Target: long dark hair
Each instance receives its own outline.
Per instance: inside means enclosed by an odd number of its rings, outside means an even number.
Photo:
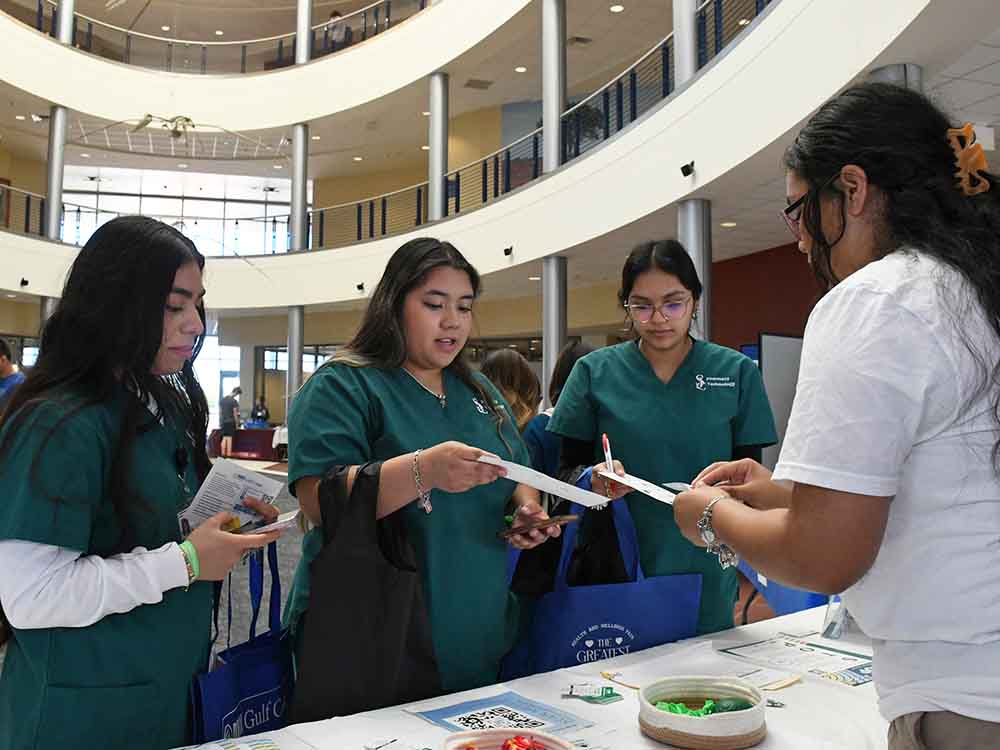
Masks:
[[[514,349],[505,348],[490,353],[482,364],[481,373],[497,387],[508,401],[519,430],[523,432],[529,421],[535,416],[541,396],[541,385],[524,356]]]
[[[904,248],[914,249],[932,257],[960,273],[978,301],[994,333],[1000,338],[1000,185],[995,175],[983,174],[991,189],[984,193],[968,197],[956,186],[956,155],[948,141],[946,131],[954,125],[946,115],[920,93],[890,84],[866,83],[852,87],[825,103],[811,118],[785,153],[784,165],[817,191],[849,163],[863,168],[869,183],[879,188],[884,196],[875,259]],[[820,200],[812,193],[803,206],[802,221],[812,239],[811,264],[822,286],[827,289],[839,282],[832,268],[831,251],[839,238],[827,238],[822,231]],[[973,399],[991,389],[994,415],[1000,425],[1000,362],[991,361],[979,342],[970,341],[958,325],[957,330],[981,370],[981,385]],[[1000,474],[1000,441],[993,450],[994,467]],[[825,190],[843,199],[835,181]]]
[[[402,245],[390,258],[383,274],[370,299],[359,328],[353,338],[327,361],[324,366],[343,364],[356,367],[372,366],[384,369],[394,369],[403,366],[407,351],[403,325],[403,308],[407,294],[423,283],[429,273],[435,269],[445,267],[467,273],[475,297],[479,298],[481,282],[478,272],[452,244],[432,238],[416,238]],[[463,349],[446,369],[473,391],[495,420],[501,440],[507,444],[502,432],[503,414],[485,388],[475,377],[465,358]]]
[[[74,261],[57,308],[44,326],[37,362],[8,403],[0,424],[7,432],[0,446],[0,459],[8,452],[18,431],[40,406],[55,399],[66,403],[66,409],[44,439],[32,461],[31,476],[36,478],[40,454],[63,423],[84,408],[113,401],[125,390],[128,394],[110,469],[109,495],[121,527],[118,551],[133,549],[132,519],[142,505],[141,488],[129,486],[135,438],[156,423],[147,406],[153,398],[164,418],[172,420],[190,441],[200,480],[206,476],[211,466],[205,448],[208,414],[206,398],[194,375],[191,361],[186,362],[181,372],[161,377],[151,373],[163,336],[163,312],[178,268],[193,262],[203,269],[204,259],[192,242],[171,226],[144,216],[114,218],[95,232]],[[196,340],[192,362],[202,347],[203,335]]]
[[[692,259],[681,243],[673,239],[643,242],[632,249],[623,266],[621,287],[618,292],[619,304],[625,309],[635,283],[641,274],[652,269],[657,269],[677,277],[683,286],[691,292],[693,299],[693,305],[696,310],[703,291],[703,287]],[[634,326],[629,318],[629,327],[634,331]]]
[[[560,394],[577,360],[594,351],[594,347],[581,340],[574,342],[570,342],[562,349],[557,358],[552,374],[548,392],[549,400],[552,406],[556,406]]]

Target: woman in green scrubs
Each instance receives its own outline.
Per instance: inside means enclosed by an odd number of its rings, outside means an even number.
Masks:
[[[189,743],[189,695],[192,678],[208,665],[213,580],[221,580],[246,551],[276,539],[276,534],[239,536],[220,530],[230,514],[219,514],[200,525],[183,543],[177,520],[210,468],[205,449],[208,406],[191,367],[204,335],[202,271],[204,260],[192,243],[173,228],[145,217],[126,217],[104,224],[89,240],[73,264],[59,305],[44,327],[38,360],[0,420],[0,601],[11,629],[0,685],[0,749],[7,750],[170,748]]]
[[[473,304],[481,289],[478,273],[453,245],[433,239],[417,239],[403,245],[390,259],[354,338],[308,380],[293,402],[289,418],[289,484],[309,521],[321,527],[323,520],[317,493],[320,481],[334,466],[351,467],[348,483],[353,483],[358,465],[381,461],[378,492],[371,511],[377,519],[400,518],[413,552],[427,602],[434,656],[443,691],[455,692],[496,682],[500,663],[516,632],[516,605],[506,583],[507,544],[497,537],[509,504],[516,512],[515,524],[544,517],[536,490],[503,479],[503,469],[476,461],[486,452],[525,465],[531,461],[508,407],[498,390],[466,364],[461,354],[471,330]],[[285,620],[297,624],[303,611],[308,632],[310,611],[344,597],[343,591],[306,589],[309,567],[321,547],[319,529],[313,529],[303,543],[304,552]],[[560,533],[551,527],[517,536],[510,543],[524,550]],[[297,704],[322,702],[297,696]],[[344,601],[345,617],[351,614],[350,602]]]
[[[703,289],[690,257],[678,242],[672,240],[640,244],[629,256],[624,265],[619,298],[636,339],[593,352],[577,362],[564,388],[547,429],[563,437],[561,472],[568,481],[577,481],[583,468],[602,458],[602,435],[607,433],[614,456],[622,461],[629,472],[655,483],[690,482],[705,465],[732,457],[760,457],[761,448],[777,441],[773,418],[758,369],[752,361],[735,350],[692,338],[689,331]],[[647,577],[699,572],[703,576],[698,632],[706,633],[732,627],[738,580],[734,570],[723,571],[714,558],[687,541],[674,522],[672,507],[636,492],[626,497],[637,530],[642,568]],[[603,491],[600,481],[593,489]]]

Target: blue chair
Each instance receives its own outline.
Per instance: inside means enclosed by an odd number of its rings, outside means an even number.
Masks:
[[[755,592],[748,600],[744,607],[742,624],[746,624],[747,616],[750,604],[758,593],[763,596],[765,600],[777,615],[781,616],[827,604],[829,600],[829,595],[810,592],[786,586],[762,577],[746,561],[740,560],[739,569],[748,579],[754,587]]]

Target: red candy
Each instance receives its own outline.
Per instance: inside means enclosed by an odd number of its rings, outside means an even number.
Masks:
[[[504,742],[501,750],[547,750],[544,745],[534,740],[519,735],[509,739]]]

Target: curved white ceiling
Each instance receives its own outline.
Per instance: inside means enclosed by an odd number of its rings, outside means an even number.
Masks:
[[[982,30],[1000,26],[1000,4],[955,15],[948,0],[899,0],[867,14],[869,0],[780,0],[744,37],[683,90],[628,130],[568,166],[488,206],[408,234],[334,250],[248,258],[209,258],[206,281],[209,307],[220,310],[338,303],[363,299],[356,285],[363,282],[369,293],[377,283],[389,255],[412,236],[434,235],[454,242],[483,274],[497,273],[560,252],[586,245],[589,253],[604,253],[602,242],[611,233],[647,217],[688,196],[725,197],[726,184],[759,154],[794,129],[827,98],[876,65],[908,61],[934,67],[959,56],[961,49],[982,36]],[[55,271],[62,263],[63,273],[75,249],[27,238],[0,238],[0,254],[6,244],[25,251],[6,256],[0,271],[0,286],[18,291],[14,284],[22,273],[5,259],[37,267],[40,285],[62,277]],[[37,286],[34,280],[28,290],[37,294],[58,295],[59,285]],[[696,172],[690,179],[680,175],[679,165],[695,160]],[[776,158],[770,180],[780,176],[780,167]],[[869,21],[862,27],[855,22],[863,13]],[[505,256],[503,248],[513,247],[512,256]]]
[[[0,39],[4,40],[3,67],[0,78],[19,89],[77,111],[114,121],[140,119],[147,113],[168,117],[185,114],[196,122],[239,132],[284,126],[334,114],[380,98],[441,69],[499,29],[516,14],[530,4],[531,0],[440,0],[436,4],[365,43],[305,65],[260,74],[196,76],[161,72],[112,62],[58,43],[7,15],[0,12]],[[22,64],[31,60],[45,60],[45,64]]]

